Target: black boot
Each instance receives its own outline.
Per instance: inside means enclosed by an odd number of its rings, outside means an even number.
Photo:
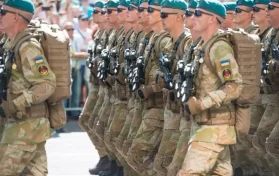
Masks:
[[[119,169],[117,175],[114,176],[124,176],[124,172],[123,167],[119,167]]]
[[[108,170],[99,172],[99,176],[114,176],[114,174],[118,172],[118,168],[117,164],[115,160],[111,161],[110,169]]]
[[[108,170],[110,168],[110,164],[111,164],[107,156],[103,156],[105,157],[101,157],[98,163],[95,167],[96,168],[89,169],[89,173],[92,175],[97,175],[102,171]]]

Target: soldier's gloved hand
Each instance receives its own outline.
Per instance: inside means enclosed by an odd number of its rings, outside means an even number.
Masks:
[[[152,85],[141,85],[139,89],[136,91],[138,96],[139,97],[143,100],[147,99],[153,92]]]
[[[14,101],[3,101],[1,105],[1,106],[3,109],[7,117],[8,114],[12,114],[17,112],[17,109],[14,103],[12,102]]]
[[[184,105],[185,110],[190,114],[193,115],[199,114],[204,109],[203,106],[202,102],[195,97],[191,97]]]

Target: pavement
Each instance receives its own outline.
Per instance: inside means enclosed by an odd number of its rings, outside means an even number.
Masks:
[[[48,176],[90,176],[88,169],[95,166],[99,160],[99,156],[98,154],[86,133],[79,127],[77,120],[69,120],[64,128],[66,132],[64,133],[57,133],[53,132],[52,138],[48,140],[46,144],[46,148],[48,159],[48,164],[49,172]]]

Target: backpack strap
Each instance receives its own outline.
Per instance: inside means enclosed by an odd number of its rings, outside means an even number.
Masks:
[[[155,41],[154,44],[154,48],[157,53],[159,53],[160,49],[160,44],[162,39],[163,39],[167,36],[169,36],[169,33],[168,32],[164,32],[159,36],[158,37],[158,38],[153,41]]]

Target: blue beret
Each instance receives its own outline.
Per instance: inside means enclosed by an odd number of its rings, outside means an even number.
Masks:
[[[225,7],[227,12],[228,11],[234,11],[236,7],[237,6],[235,2],[224,2],[223,4]]]
[[[34,14],[35,8],[33,3],[32,0],[4,0],[4,2],[3,0],[4,4],[10,7],[24,11]]]
[[[119,1],[117,0],[109,0],[106,4],[106,8],[117,8],[119,4]]]
[[[129,0],[120,0],[119,2],[119,6],[120,5],[127,7],[129,6],[130,2]]]
[[[97,1],[96,3],[95,1],[94,7],[104,8],[104,3],[101,1]]]
[[[189,2],[188,8],[193,8],[194,10],[197,6],[198,2],[195,0],[189,0],[188,4]]]
[[[149,0],[148,3],[150,5],[161,6],[163,0]]]
[[[140,0],[132,0],[130,3],[138,7],[140,4]]]
[[[186,10],[188,7],[187,3],[183,0],[164,0],[162,3],[162,7],[165,8],[169,8],[181,10]]]
[[[270,0],[254,0],[254,4],[261,4],[268,5],[270,2]]]
[[[249,7],[252,7],[254,4],[253,0],[237,0],[237,5],[241,5]]]
[[[226,10],[224,6],[220,1],[216,0],[202,0],[198,3],[197,8],[203,9],[212,13],[220,16],[225,19],[226,17]]]
[[[272,2],[279,3],[279,0],[270,0],[270,2]]]

